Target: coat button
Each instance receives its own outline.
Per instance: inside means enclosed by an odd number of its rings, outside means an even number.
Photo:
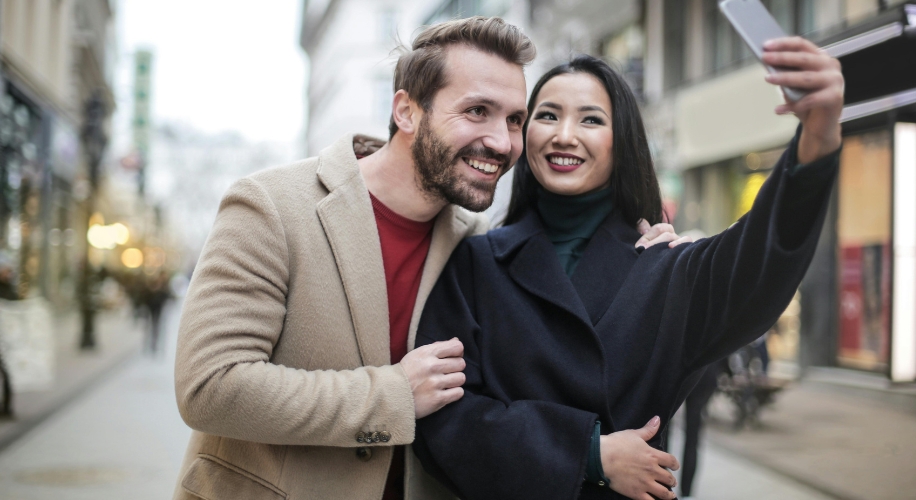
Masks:
[[[387,431],[383,431],[379,433],[380,435],[381,442],[386,443],[390,441],[391,437],[391,433]]]
[[[367,434],[364,432],[358,432],[356,436],[356,441],[360,443],[366,442]]]
[[[371,459],[372,455],[372,450],[367,447],[360,447],[356,449],[356,456],[362,461],[367,462]]]
[[[380,433],[378,432],[373,432],[369,441],[367,442],[372,442],[377,443],[381,441]]]

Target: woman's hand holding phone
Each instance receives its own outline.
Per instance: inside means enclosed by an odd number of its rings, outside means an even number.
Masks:
[[[800,89],[807,93],[803,98],[795,102],[788,100],[775,108],[777,114],[795,114],[802,123],[803,128],[798,147],[798,163],[803,164],[810,163],[836,150],[842,143],[840,121],[843,106],[844,80],[839,61],[828,55],[811,42],[801,37],[786,37],[766,41],[762,61],[766,64],[784,70],[766,75],[766,81],[775,85]]]

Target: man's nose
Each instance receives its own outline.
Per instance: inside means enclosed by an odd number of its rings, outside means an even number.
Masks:
[[[508,124],[504,123],[501,124],[497,123],[487,136],[483,139],[483,145],[500,154],[509,155],[512,150],[512,139],[511,132],[509,129]]]

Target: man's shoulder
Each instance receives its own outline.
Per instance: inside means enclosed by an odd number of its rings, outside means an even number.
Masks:
[[[306,185],[317,183],[317,177],[316,173],[319,162],[319,157],[311,157],[282,165],[269,167],[248,175],[244,179],[254,182],[262,187],[269,193],[300,188]]]

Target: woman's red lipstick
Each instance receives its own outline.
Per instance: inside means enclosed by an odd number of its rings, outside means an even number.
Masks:
[[[552,152],[545,156],[549,167],[553,170],[560,172],[570,172],[577,169],[584,163],[584,159],[575,155],[568,153]],[[574,160],[566,164],[561,164],[555,163],[550,160],[551,158],[555,159],[567,159]]]

